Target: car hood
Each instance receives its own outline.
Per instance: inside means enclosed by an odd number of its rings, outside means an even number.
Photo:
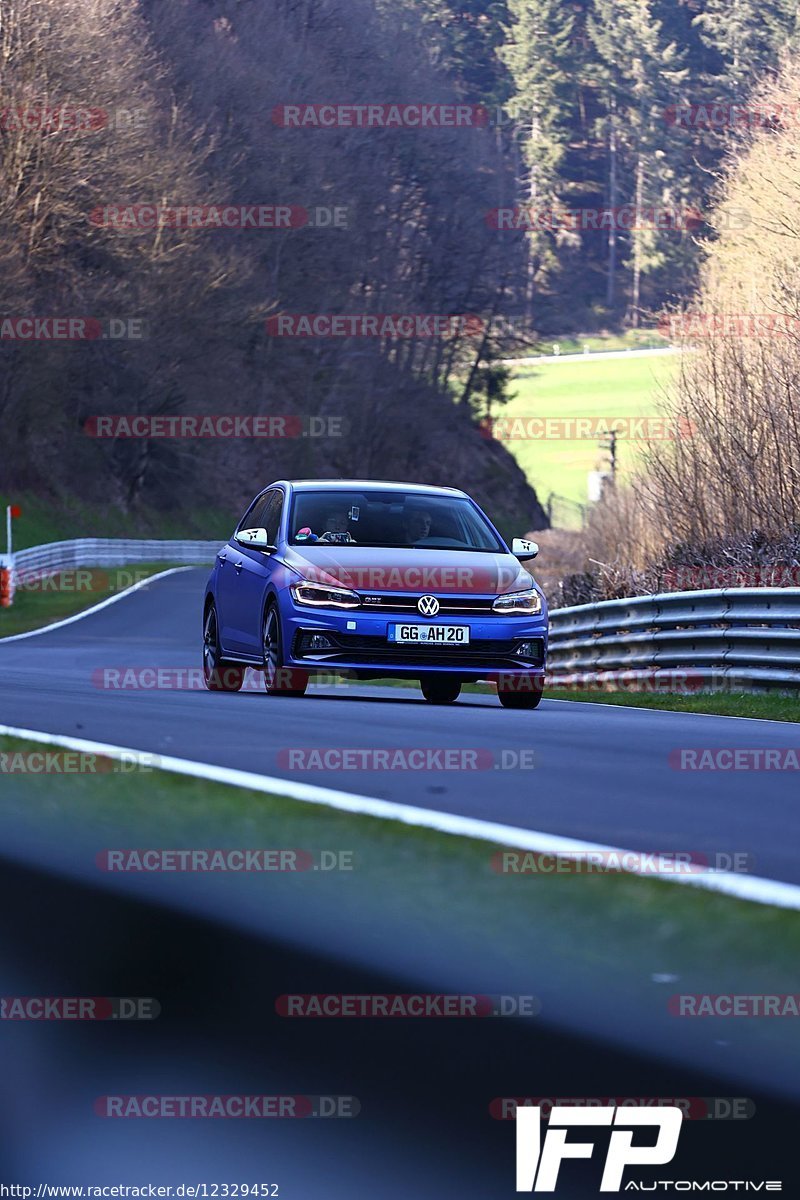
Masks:
[[[468,551],[401,548],[376,548],[353,545],[335,546],[289,546],[284,557],[286,565],[310,581],[351,588],[361,593],[406,592],[410,593],[497,595],[537,586],[530,573],[509,553],[476,553]]]

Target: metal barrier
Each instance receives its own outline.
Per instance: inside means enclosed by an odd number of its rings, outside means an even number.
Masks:
[[[762,686],[800,687],[800,588],[740,588],[659,594],[551,610],[548,676],[554,684],[567,686],[617,677],[621,671],[632,680],[657,678],[660,672],[689,672],[692,678],[728,688]],[[186,565],[212,565],[221,541],[84,538],[38,546],[13,554],[13,572],[18,576],[34,572],[47,574],[82,566],[123,566],[139,562],[168,562]]]
[[[550,643],[547,671],[556,685],[575,686],[582,677],[600,682],[606,673],[657,676],[659,672],[685,672],[695,678],[730,690],[757,687],[800,687],[800,588],[742,588],[672,593],[610,601],[553,610],[550,615]]]
[[[63,570],[87,566],[112,567],[144,562],[165,562],[187,565],[212,565],[215,555],[224,543],[220,541],[203,541],[94,538],[84,538],[47,544],[16,552],[13,556],[13,569],[17,577],[31,573],[51,574]]]

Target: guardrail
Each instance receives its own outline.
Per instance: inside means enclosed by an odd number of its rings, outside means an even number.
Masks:
[[[40,572],[44,574],[86,566],[110,567],[130,565],[139,562],[167,562],[185,565],[211,565],[224,541],[204,541],[92,538],[84,538],[41,545],[13,553],[11,564],[16,575]]]
[[[548,677],[555,686],[575,686],[583,682],[602,686],[604,680],[619,686],[620,671],[633,686],[638,678],[657,681],[659,673],[686,672],[689,679],[727,688],[770,687],[800,687],[800,588],[744,588],[668,593],[551,610]],[[171,562],[186,565],[211,565],[222,541],[81,538],[21,550],[12,556],[14,574],[49,573],[84,566],[124,566],[139,562]]]
[[[547,671],[556,685],[574,686],[584,677],[601,685],[607,672],[609,680],[623,672],[650,678],[661,672],[683,671],[693,679],[729,689],[760,687],[800,687],[800,588],[745,588],[668,593],[552,610]]]

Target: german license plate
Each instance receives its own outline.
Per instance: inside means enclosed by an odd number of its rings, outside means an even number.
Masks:
[[[467,645],[470,640],[470,631],[468,626],[462,625],[451,626],[447,625],[393,624],[389,626],[388,641],[405,644]]]

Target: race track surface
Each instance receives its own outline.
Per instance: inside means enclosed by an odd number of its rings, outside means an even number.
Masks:
[[[28,639],[0,644],[0,722],[297,780],[428,808],[635,850],[716,855],[747,854],[749,870],[759,876],[800,884],[800,819],[796,771],[678,771],[670,765],[670,754],[683,748],[800,748],[800,732],[794,725],[546,700],[535,712],[504,711],[494,697],[466,695],[453,707],[428,706],[416,690],[355,686],[323,688],[301,700],[269,697],[257,686],[238,695],[215,695],[191,686],[133,690],[102,686],[104,668],[195,668],[199,668],[204,569],[171,575],[84,619]],[[318,748],[463,750],[493,754],[495,765],[483,770],[290,770],[286,750]],[[521,752],[533,750],[534,769],[503,766]]]

